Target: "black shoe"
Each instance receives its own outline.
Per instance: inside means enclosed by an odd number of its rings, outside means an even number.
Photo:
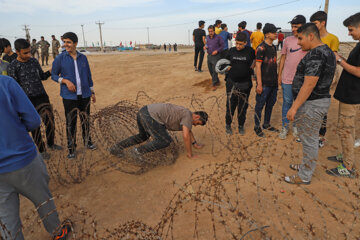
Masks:
[[[109,150],[110,154],[111,154],[119,158],[120,158],[124,157],[124,153],[122,148],[118,147],[117,144],[113,145]]]
[[[275,128],[270,125],[263,125],[263,129],[266,130],[279,133],[279,130]]]
[[[145,162],[145,161],[141,153],[139,153],[137,148],[133,148],[133,149],[129,151],[129,152],[131,156],[135,161],[136,165],[139,165],[140,166],[144,164]]]
[[[48,145],[48,148],[52,150],[63,150],[63,147],[60,146],[56,144],[54,144],[51,146]]]
[[[196,70],[199,72],[204,72],[200,69]]]
[[[262,130],[260,126],[256,126],[255,125],[254,130],[257,136],[261,137],[265,137],[265,135]]]
[[[75,151],[69,150],[69,152],[67,156],[68,159],[72,159],[76,158]]]
[[[231,125],[226,125],[226,134],[231,135],[232,135],[232,130]]]
[[[239,126],[239,129],[238,130],[240,135],[243,135],[241,136],[245,135],[245,131],[244,126]]]
[[[43,159],[45,160],[49,160],[51,155],[50,154],[46,152],[41,152],[43,153],[40,153]]]
[[[96,150],[97,149],[95,144],[94,144],[91,142],[89,142],[86,146],[86,148],[92,150]]]
[[[67,220],[62,223],[61,232],[60,231],[59,235],[53,237],[53,240],[66,240],[69,234],[72,230],[72,224],[70,220]]]

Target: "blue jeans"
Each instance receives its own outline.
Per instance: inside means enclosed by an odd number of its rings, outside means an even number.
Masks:
[[[287,118],[287,113],[291,107],[293,102],[292,85],[293,84],[284,84],[282,83],[283,96],[282,115],[282,126],[286,128],[287,129],[289,128],[289,124],[290,122]],[[295,127],[295,122],[294,125]]]
[[[265,111],[264,124],[262,124],[266,126],[270,125],[270,121],[273,107],[275,105],[277,98],[277,93],[278,87],[276,86],[271,87],[265,86],[263,86],[263,90],[261,94],[256,94],[255,117],[254,115],[255,123],[255,127],[259,127],[260,126],[261,118],[262,111],[265,105]]]

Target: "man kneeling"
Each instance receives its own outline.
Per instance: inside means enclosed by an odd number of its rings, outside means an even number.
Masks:
[[[139,144],[147,140],[150,136],[154,139],[147,143],[131,150],[131,154],[136,160],[138,164],[143,164],[144,162],[142,155],[146,153],[151,152],[165,148],[169,146],[172,140],[167,130],[174,131],[182,131],[188,158],[193,158],[192,150],[192,146],[197,149],[201,149],[203,145],[197,143],[191,130],[193,125],[195,126],[200,125],[205,125],[208,119],[207,113],[202,111],[194,112],[192,113],[188,108],[167,103],[158,103],[147,105],[141,108],[137,114],[137,122],[139,130],[139,134],[130,137],[118,143],[111,147],[110,153],[119,157],[123,156],[123,149],[127,148],[134,145]]]

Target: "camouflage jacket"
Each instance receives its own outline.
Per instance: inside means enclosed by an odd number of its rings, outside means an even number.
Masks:
[[[41,49],[41,52],[48,52],[50,46],[49,42],[48,42],[45,40],[41,40],[37,43],[38,47],[39,45]]]
[[[56,39],[54,40],[52,40],[52,50],[54,51],[58,51],[58,50],[60,47],[60,42]]]

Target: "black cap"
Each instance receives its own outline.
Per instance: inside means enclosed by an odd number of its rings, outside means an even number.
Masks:
[[[275,25],[270,23],[266,23],[263,28],[263,32],[264,34],[272,32],[270,33],[276,33],[279,28],[275,28],[277,27]]]
[[[302,15],[298,15],[294,17],[289,23],[294,24],[305,24],[306,22],[306,18]]]

